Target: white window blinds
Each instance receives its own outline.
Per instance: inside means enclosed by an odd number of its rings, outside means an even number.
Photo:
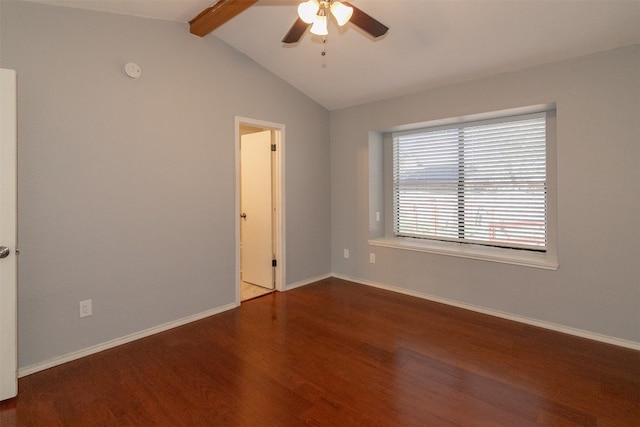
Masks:
[[[394,236],[431,239],[542,251],[546,249],[546,113],[538,113],[487,121],[471,122],[436,128],[430,128],[393,134],[393,168]]]

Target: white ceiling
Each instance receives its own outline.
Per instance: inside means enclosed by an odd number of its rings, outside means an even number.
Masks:
[[[640,1],[602,0],[597,1],[575,0],[502,0],[351,0],[352,4],[391,28],[387,35],[375,41],[350,23],[339,29],[336,24],[330,25],[325,57],[321,55],[322,39],[307,32],[298,44],[286,45],[280,41],[296,18],[297,0],[262,0],[207,36],[219,38],[273,72],[330,110],[350,106],[429,88],[533,66],[544,63],[640,43]],[[216,0],[28,0],[69,7],[75,7],[127,14],[186,23]]]

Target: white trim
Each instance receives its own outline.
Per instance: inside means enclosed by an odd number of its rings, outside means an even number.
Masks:
[[[640,350],[640,343],[617,338],[529,318],[460,302],[398,287],[339,274],[331,273],[291,284],[286,286],[284,290],[287,291],[304,286],[332,277],[415,297],[505,319],[567,334],[635,350]],[[239,305],[232,303],[160,325],[83,349],[39,363],[18,369],[18,377],[22,377],[75,360],[140,339],[227,311],[235,308]]]
[[[389,133],[412,131],[418,129],[440,127],[469,122],[492,120],[504,117],[524,115],[546,112],[556,109],[556,102],[528,106],[504,109],[495,111],[472,114],[456,117],[442,119],[438,119],[415,123],[407,124],[381,129],[378,132]]]
[[[162,332],[196,321],[236,308],[238,304],[229,304],[186,317],[137,332],[80,350],[39,363],[19,368],[18,371],[18,377],[22,377],[81,358],[140,339]]]
[[[319,276],[301,281],[292,284],[286,285],[285,290],[288,291],[293,289],[311,284],[319,281],[333,277],[338,277],[333,274],[327,274],[325,275]]]
[[[285,288],[286,278],[286,270],[285,266],[286,256],[285,243],[286,239],[285,226],[286,222],[285,215],[285,166],[284,162],[285,140],[285,125],[277,123],[253,119],[235,115],[234,123],[235,141],[235,240],[235,278],[236,282],[235,296],[237,305],[241,304],[240,289],[241,285],[240,270],[240,163],[240,126],[243,125],[275,131],[275,136],[277,148],[276,155],[275,176],[276,186],[275,203],[276,214],[274,235],[275,239],[275,255],[277,262],[275,273],[275,289],[282,292]]]
[[[372,239],[368,241],[369,245],[374,246],[429,253],[496,262],[552,270],[557,270],[559,266],[557,259],[552,253],[543,253],[521,250],[506,249],[470,244],[464,244],[452,242],[431,241],[426,239],[416,239],[401,237],[394,238],[384,238]]]
[[[635,350],[640,350],[640,343],[570,327],[517,315],[460,302],[394,286],[333,273],[333,277],[358,283],[364,285],[374,287],[431,301],[484,314],[509,320],[575,336]]]
[[[2,239],[1,244],[9,248],[9,254],[2,262],[0,275],[0,401],[16,396],[18,389],[18,385],[16,376],[18,355],[17,316],[17,258],[16,254],[17,238],[16,230],[17,218],[17,76],[15,70],[0,69],[0,198],[2,202],[0,206],[0,235]]]

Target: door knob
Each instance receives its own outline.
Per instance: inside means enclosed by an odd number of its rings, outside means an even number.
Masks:
[[[5,258],[10,254],[10,250],[8,247],[4,246],[0,246],[0,258]]]

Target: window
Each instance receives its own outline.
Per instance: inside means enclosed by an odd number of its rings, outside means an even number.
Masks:
[[[429,245],[441,242],[498,248],[545,254],[549,243],[547,154],[548,112],[504,117],[497,119],[465,122],[393,133],[393,195],[393,239],[412,240],[414,246],[421,241]]]

